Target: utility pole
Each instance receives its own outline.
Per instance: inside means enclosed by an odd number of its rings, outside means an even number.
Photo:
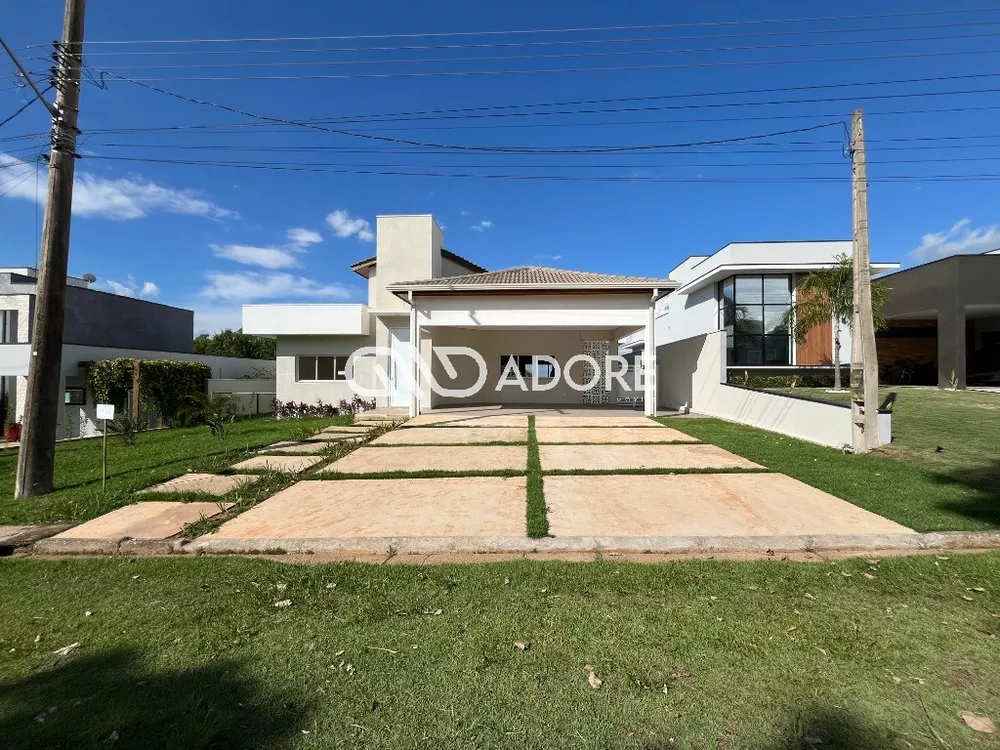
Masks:
[[[870,279],[871,275],[867,196],[866,161],[863,120],[861,109],[854,111],[852,119],[850,153],[852,161],[853,221],[853,297],[851,373],[852,444],[855,453],[867,453],[880,444],[878,433],[878,368],[872,309]]]
[[[43,224],[40,268],[38,272],[26,401],[17,470],[15,496],[20,498],[46,494],[53,488],[56,429],[61,401],[60,394],[65,302],[76,147],[84,30],[85,0],[66,0],[62,40],[56,44],[54,82],[57,93],[51,131],[51,147],[45,216]]]

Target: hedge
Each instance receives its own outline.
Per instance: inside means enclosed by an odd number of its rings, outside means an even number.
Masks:
[[[726,381],[731,384],[760,389],[773,388],[793,388],[797,387],[816,388],[832,388],[834,384],[833,373],[772,376],[763,376],[751,375],[746,371],[739,373],[730,370]]]
[[[212,369],[200,361],[139,360],[140,402],[143,409],[155,411],[163,421],[174,421],[187,396],[196,392],[205,393]],[[132,389],[134,358],[120,358],[119,359],[91,362],[85,368],[85,386],[95,403],[111,403],[123,409]]]

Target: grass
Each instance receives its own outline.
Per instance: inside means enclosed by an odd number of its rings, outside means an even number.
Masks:
[[[461,566],[339,564],[303,566],[250,558],[0,560],[0,611],[0,737],[5,748],[69,747],[160,748],[417,748],[725,748],[729,750],[996,748],[995,738],[974,733],[956,715],[963,709],[1000,718],[1000,673],[996,668],[1000,554],[894,558],[873,565],[857,558],[832,565],[812,563],[689,561],[657,566],[611,561],[585,564],[529,561]],[[599,691],[588,685],[586,664],[604,681]],[[52,652],[76,642],[80,647],[63,658]]]
[[[885,390],[897,394],[893,412],[894,443],[869,455],[856,456],[745,426],[709,419],[660,420],[694,437],[716,445],[920,531],[977,530],[1000,528],[1000,457],[997,453],[997,425],[1000,421],[1000,397],[994,394],[930,389],[903,388]]]
[[[544,495],[544,484],[541,465],[539,447],[536,432],[535,416],[531,414],[528,418],[527,478],[526,528],[528,537],[537,538],[549,536],[549,524],[547,514],[547,508]]]
[[[225,441],[213,437],[206,426],[150,431],[141,434],[136,446],[125,446],[119,440],[109,436],[108,443],[109,478],[107,492],[101,491],[101,439],[89,439],[61,442],[56,445],[55,490],[42,497],[13,500],[17,450],[0,451],[0,524],[24,524],[64,521],[81,522],[141,499],[155,499],[151,496],[135,496],[135,491],[191,471],[218,472],[247,455],[249,451],[280,440],[301,439],[326,426],[349,423],[351,417],[287,419],[254,419],[237,422],[231,426]]]

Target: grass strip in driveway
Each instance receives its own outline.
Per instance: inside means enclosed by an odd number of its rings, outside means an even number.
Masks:
[[[565,469],[543,470],[542,475],[550,476],[625,475],[669,475],[692,474],[721,474],[776,473],[772,470],[764,467],[758,468],[727,467],[723,468],[664,468],[655,467],[649,468],[595,469]]]
[[[999,554],[891,558],[873,565],[856,558],[830,564],[693,560],[669,564],[522,562],[445,566],[299,565],[242,557],[212,558],[0,559],[0,683],[0,733],[5,749],[108,746],[113,748],[254,746],[270,748],[557,747],[785,749],[800,748],[996,748],[996,736],[977,734],[963,724],[957,712],[974,711],[1000,722],[1000,672],[996,668]],[[585,664],[593,667],[604,685],[592,689]],[[63,658],[52,652],[75,642],[82,645]]]
[[[541,466],[538,439],[537,441],[535,415],[528,416],[527,480],[526,523],[528,537],[541,538],[549,535],[549,524],[544,494],[544,483]]]
[[[905,460],[905,446],[894,446],[891,455],[878,452],[865,455],[855,455],[762,430],[714,419],[685,417],[681,420],[660,418],[667,425],[681,424],[683,431],[697,438],[797,479],[917,531],[961,531],[1000,528],[1000,496],[997,491],[1000,474],[1000,458],[978,468],[937,470],[925,455]]]

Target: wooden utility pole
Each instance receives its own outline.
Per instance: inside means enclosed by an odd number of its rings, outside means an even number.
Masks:
[[[870,279],[871,275],[867,195],[866,160],[862,110],[855,110],[852,119],[850,153],[852,161],[853,217],[853,301],[851,371],[852,439],[854,453],[866,453],[879,445],[877,417],[878,413],[878,368],[872,308]]]
[[[42,233],[41,260],[37,280],[35,308],[31,337],[27,392],[17,470],[15,496],[20,498],[45,494],[52,490],[53,482],[56,429],[61,402],[61,366],[71,217],[84,30],[85,0],[66,0],[62,40],[56,47],[55,87],[57,92],[51,131],[51,149],[45,215]]]

